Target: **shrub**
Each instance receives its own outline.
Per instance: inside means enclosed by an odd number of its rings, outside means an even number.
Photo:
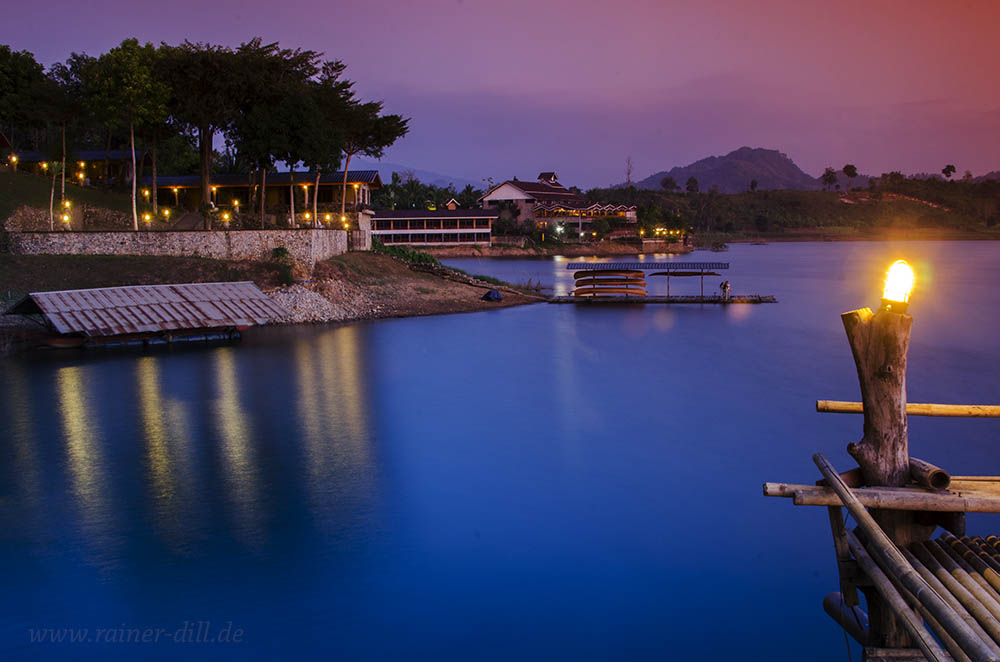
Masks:
[[[279,281],[284,285],[290,285],[294,283],[294,279],[293,272],[294,262],[287,248],[279,246],[273,249],[271,253],[271,263],[278,272]]]
[[[430,254],[408,248],[404,246],[387,246],[377,239],[372,239],[372,252],[390,256],[411,264],[439,264],[439,260]]]

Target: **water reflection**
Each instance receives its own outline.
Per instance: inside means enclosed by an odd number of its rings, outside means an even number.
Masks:
[[[222,442],[221,453],[225,475],[226,492],[238,536],[248,545],[256,546],[262,543],[264,534],[259,496],[259,473],[249,423],[249,414],[241,404],[236,372],[236,361],[233,347],[219,348],[214,354],[217,394],[214,404],[215,421],[218,435]]]
[[[42,506],[44,502],[40,490],[40,472],[37,443],[33,430],[33,413],[30,400],[27,396],[29,384],[23,365],[14,361],[4,370],[5,380],[5,396],[7,421],[11,428],[8,439],[13,452],[13,467],[12,478],[17,484],[24,502],[34,508]]]
[[[56,385],[68,467],[71,478],[72,488],[83,529],[89,534],[93,542],[109,534],[111,513],[103,458],[101,433],[94,414],[91,410],[85,383],[85,368],[80,366],[67,366],[59,369],[56,375]]]
[[[309,496],[314,516],[320,519],[329,514],[330,496],[349,487],[355,493],[366,488],[370,465],[368,401],[364,373],[366,358],[363,330],[357,324],[326,331],[317,337],[300,339],[294,345],[294,355],[298,385],[297,401],[301,422]]]
[[[193,486],[190,475],[190,438],[187,412],[182,402],[170,400],[164,397],[159,371],[159,360],[150,355],[137,359],[135,368],[140,419],[145,442],[147,466],[149,477],[148,486],[155,513],[154,521],[170,546],[177,551],[190,539],[193,529],[197,528],[197,520],[191,511]]]

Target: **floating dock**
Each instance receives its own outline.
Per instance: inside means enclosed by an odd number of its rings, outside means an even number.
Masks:
[[[727,299],[718,295],[706,296],[603,296],[558,296],[548,299],[549,304],[608,305],[679,304],[751,304],[778,303],[774,295],[753,295],[730,295]]]
[[[577,262],[569,263],[566,268],[574,271],[574,290],[570,296],[557,296],[549,299],[549,303],[598,304],[628,305],[653,303],[664,304],[744,304],[777,303],[776,298],[772,295],[747,294],[727,295],[705,295],[704,280],[706,276],[720,276],[719,271],[729,269],[729,262]],[[696,296],[670,296],[670,277],[700,277],[700,294]],[[647,279],[661,276],[666,278],[666,296],[648,296]]]

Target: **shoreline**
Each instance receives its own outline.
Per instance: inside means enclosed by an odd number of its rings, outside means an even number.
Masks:
[[[0,256],[0,312],[4,312],[30,291],[48,291],[129,285],[250,280],[290,314],[261,326],[271,327],[322,324],[485,311],[543,302],[545,297],[515,288],[508,284],[490,283],[440,265],[412,265],[394,257],[366,252],[344,254],[318,264],[312,273],[290,285],[281,285],[276,268],[266,263],[229,262],[191,258],[137,258],[118,256]],[[29,318],[18,315],[0,315],[0,357],[37,347],[43,338],[50,335]],[[483,301],[481,296],[491,289],[499,291],[503,298],[500,302]]]

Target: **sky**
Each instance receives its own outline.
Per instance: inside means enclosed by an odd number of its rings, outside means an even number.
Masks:
[[[102,53],[128,36],[154,42],[206,41],[234,46],[255,36],[290,47],[314,49],[347,63],[347,74],[364,98],[384,101],[386,111],[410,117],[411,133],[387,151],[385,160],[476,181],[533,178],[541,171],[556,171],[564,184],[586,188],[624,182],[626,158],[632,157],[632,180],[745,146],[779,149],[811,175],[851,162],[865,174],[937,172],[948,162],[977,174],[1000,169],[1000,85],[996,84],[1000,50],[1000,3],[995,0],[740,0],[607,0],[405,1],[235,0],[152,2],[129,0],[54,0],[44,3],[21,3],[4,9],[0,43],[31,51],[45,66],[63,60],[72,52]]]

